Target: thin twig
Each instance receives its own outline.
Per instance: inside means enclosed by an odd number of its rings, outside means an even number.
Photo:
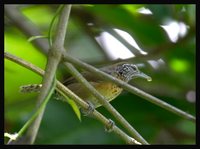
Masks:
[[[32,71],[42,76],[44,75],[44,71],[43,70],[28,62],[27,62],[20,58],[8,53],[9,52],[4,52],[4,57]],[[71,97],[74,101],[82,107],[86,109],[89,105],[79,97],[76,95],[61,83],[58,81],[56,81],[56,89],[57,89],[61,91],[67,96]],[[131,144],[138,144],[136,145],[142,144],[136,141],[136,140],[129,136],[125,133],[119,128],[115,125],[114,124],[112,131],[113,129],[113,132],[120,136],[126,143]],[[106,126],[108,126],[108,124],[109,120],[96,110],[92,113],[94,117]]]
[[[110,81],[130,92],[139,96],[142,98],[146,99],[146,100],[159,106],[167,110],[188,120],[190,120],[194,122],[196,121],[196,118],[193,116],[171,105],[149,94],[137,88],[126,83],[125,82],[113,77],[112,76],[107,74],[92,66],[77,59],[70,56],[65,53],[63,58],[64,60],[76,65],[82,68],[91,72],[100,77]]]

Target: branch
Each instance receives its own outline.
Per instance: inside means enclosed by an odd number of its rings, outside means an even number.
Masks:
[[[64,41],[66,32],[66,28],[68,23],[68,20],[71,8],[71,5],[66,5],[63,9],[60,15],[58,25],[56,31],[55,39],[53,42],[53,44],[50,50],[49,49],[47,64],[45,70],[45,72],[42,83],[42,87],[38,97],[38,101],[37,106],[39,106],[43,101],[48,94],[54,79],[56,73],[57,67],[60,62],[60,61],[62,54],[62,48],[60,48],[64,46]],[[42,111],[41,109],[41,112],[30,127],[27,133],[27,138],[28,138],[26,143],[30,143],[33,144],[36,138],[37,134],[43,115],[45,108],[45,106]]]
[[[25,61],[22,59],[12,55],[7,52],[4,52],[5,59],[6,58],[14,62],[36,73],[42,76],[44,75],[44,71],[41,69],[30,63]],[[89,105],[83,100],[76,95],[61,83],[58,81],[56,81],[56,89],[62,91],[62,93],[71,98],[79,105],[83,108],[88,108]],[[121,129],[114,125],[112,129],[114,133],[115,133],[121,137],[126,143],[131,144],[135,144],[139,145],[142,144],[136,141],[136,140],[129,136],[121,130]],[[96,110],[92,113],[94,117],[106,126],[108,126],[109,122],[109,120]]]
[[[196,122],[196,118],[193,116],[171,105],[149,94],[137,88],[126,83],[125,82],[111,76],[99,70],[94,67],[79,60],[70,56],[65,53],[64,56],[64,60],[76,65],[86,70],[91,72],[100,77],[110,81],[130,92],[137,95],[142,98],[146,99],[146,100],[163,108],[181,117],[191,121]]]

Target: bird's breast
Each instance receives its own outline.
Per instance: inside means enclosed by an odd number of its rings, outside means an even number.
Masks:
[[[115,98],[122,92],[122,88],[120,88],[116,85],[112,83],[108,82],[103,82],[105,83],[94,83],[93,85],[95,88],[96,89],[104,96],[105,96],[105,98],[109,101],[113,100]]]

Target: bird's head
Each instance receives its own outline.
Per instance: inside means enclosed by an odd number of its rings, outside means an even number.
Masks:
[[[152,80],[150,76],[147,75],[140,71],[136,65],[127,63],[123,63],[121,64],[117,64],[115,67],[115,72],[117,76],[117,78],[118,78],[126,82],[128,82],[132,79],[137,78],[139,77],[140,78],[148,79],[146,80],[150,81]]]

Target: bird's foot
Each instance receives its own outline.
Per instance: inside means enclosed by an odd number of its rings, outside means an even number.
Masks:
[[[115,122],[113,120],[109,119],[109,121],[107,125],[105,127],[105,131],[107,132],[111,132],[112,131],[115,124]]]
[[[81,112],[82,112],[84,116],[91,116],[95,109],[94,105],[89,101],[85,101],[88,103],[88,108],[86,109],[81,108]]]

